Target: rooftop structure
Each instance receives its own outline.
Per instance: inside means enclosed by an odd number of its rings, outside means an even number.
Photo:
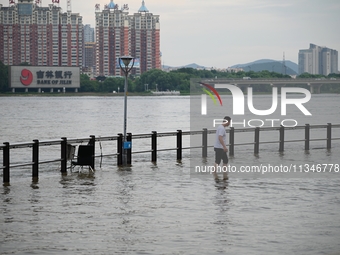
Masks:
[[[79,14],[68,12],[64,13],[60,7],[54,3],[59,3],[59,0],[53,0],[53,4],[50,4],[46,7],[42,7],[40,1],[26,0],[21,0],[16,3],[12,0],[8,8],[0,4],[0,37],[4,39],[0,41],[0,60],[7,65],[18,65],[25,62],[37,66],[82,66],[83,28],[82,18]]]
[[[109,4],[105,5],[104,9],[101,11],[98,4],[96,6],[96,40],[97,48],[96,65],[97,75],[103,75],[107,76],[114,75],[122,75],[121,71],[117,63],[118,58],[125,55],[131,55],[136,59],[135,68],[133,68],[132,73],[138,75],[153,68],[161,69],[160,50],[160,30],[159,15],[155,15],[149,12],[145,5],[144,0],[142,1],[142,5],[137,12],[132,15],[128,13],[128,5],[124,4],[121,8],[111,0]]]

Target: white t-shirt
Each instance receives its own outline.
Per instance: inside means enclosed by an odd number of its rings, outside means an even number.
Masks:
[[[219,125],[216,131],[216,136],[215,141],[214,148],[219,148],[223,149],[223,147],[219,140],[219,136],[222,136],[223,138],[224,144],[227,145],[226,140],[226,131],[224,126],[223,125]]]

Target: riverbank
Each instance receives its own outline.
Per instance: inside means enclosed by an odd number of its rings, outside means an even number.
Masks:
[[[124,93],[113,93],[93,92],[74,92],[58,93],[56,92],[50,93],[24,92],[18,92],[14,93],[10,92],[8,93],[0,93],[0,97],[9,97],[14,96],[18,97],[23,96],[23,97],[32,96],[32,97],[39,96],[47,97],[51,96],[56,97],[67,97],[78,96],[76,97],[83,96],[98,96],[111,97],[124,96]],[[128,96],[166,96],[164,95],[155,95],[151,93],[139,92],[128,92]],[[189,93],[181,93],[180,95],[176,95],[176,96],[189,95],[191,94]]]
[[[59,93],[55,92],[49,93],[51,92],[45,93],[29,92],[17,92],[15,93],[9,92],[7,93],[0,93],[0,97],[56,97],[82,97],[82,96],[86,97],[92,96],[115,97],[119,97],[124,96],[124,93],[114,93],[94,92],[69,92],[63,93],[59,92]],[[139,92],[128,92],[128,96],[151,96],[155,97],[174,96],[183,96],[198,95],[202,94],[200,92],[194,93],[185,92],[181,92],[180,95],[156,95],[151,93]],[[271,90],[270,92],[253,92],[254,95],[265,95],[272,94]],[[322,92],[324,93],[319,93],[322,94],[340,94],[337,92]],[[231,93],[229,92],[223,92],[218,94],[222,95],[231,95]],[[244,92],[245,96],[248,92]]]

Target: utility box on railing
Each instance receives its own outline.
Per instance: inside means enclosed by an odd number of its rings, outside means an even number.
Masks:
[[[132,147],[132,142],[130,141],[125,141],[123,144],[123,149],[131,149]]]

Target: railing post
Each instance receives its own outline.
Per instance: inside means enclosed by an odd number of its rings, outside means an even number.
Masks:
[[[152,131],[151,142],[151,160],[152,162],[156,162],[157,160],[157,131]]]
[[[127,165],[131,165],[132,159],[132,145],[130,149],[127,149]],[[127,133],[127,140],[128,142],[132,142],[132,133]]]
[[[255,129],[254,146],[254,154],[258,154],[259,152],[259,147],[260,133],[260,129],[261,128],[257,127]]]
[[[310,148],[310,126],[309,124],[305,124],[305,150],[309,150]]]
[[[9,185],[10,181],[10,151],[9,144],[8,142],[4,142],[5,147],[3,149],[3,182],[5,185]]]
[[[331,145],[332,133],[332,125],[331,123],[327,123],[327,149],[331,149]]]
[[[182,130],[177,130],[177,160],[182,160]]]
[[[61,173],[67,173],[67,138],[65,137],[60,138],[62,139],[61,144]]]
[[[33,140],[32,158],[33,165],[32,166],[32,180],[34,181],[38,181],[39,175],[39,140]]]
[[[202,134],[202,157],[205,158],[207,157],[207,149],[208,141],[207,136],[208,132],[207,128],[204,128]]]
[[[93,146],[92,155],[92,160],[91,167],[94,171],[95,167],[95,135],[90,135],[91,138],[90,139],[89,144]]]
[[[232,156],[234,155],[234,127],[232,127],[230,128],[229,137],[229,155]]]
[[[123,153],[122,149],[123,151],[122,145],[123,147],[123,135],[120,133],[119,132],[117,139],[117,164],[118,166],[122,166],[123,164]]]
[[[279,133],[280,131],[279,138],[280,136],[279,141],[279,151],[282,152],[284,151],[284,127],[282,124],[280,127]]]

